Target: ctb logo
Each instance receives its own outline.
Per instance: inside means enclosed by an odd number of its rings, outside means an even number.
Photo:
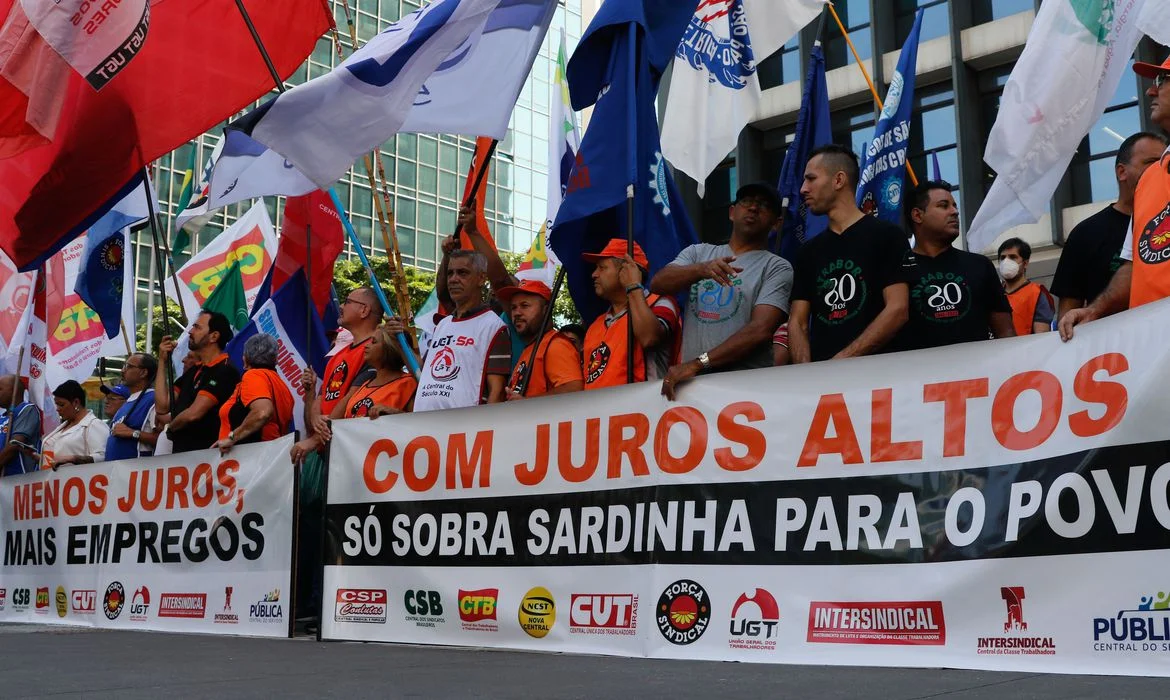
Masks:
[[[47,614],[50,603],[49,596],[49,591],[48,587],[38,587],[36,590],[35,606],[37,614]]]
[[[458,604],[460,620],[464,629],[480,631],[498,631],[497,614],[499,589],[495,588],[473,590],[458,590]]]

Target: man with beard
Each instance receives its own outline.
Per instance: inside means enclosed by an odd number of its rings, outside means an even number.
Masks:
[[[789,262],[767,250],[769,236],[783,208],[779,196],[772,186],[760,183],[741,186],[729,211],[733,231],[728,244],[718,246],[702,243],[689,246],[669,265],[658,272],[651,282],[651,290],[658,295],[672,296],[687,291],[688,297],[683,315],[681,357],[687,360],[670,368],[662,383],[662,393],[673,401],[677,387],[702,372],[760,368],[773,366],[771,342],[776,329],[787,320],[793,271]]]
[[[1011,308],[994,267],[986,257],[954,248],[953,243],[960,233],[959,214],[949,183],[941,181],[925,181],[905,196],[908,227],[916,240],[913,250],[915,264],[910,280],[910,318],[892,345],[900,351],[945,346],[952,344],[1015,336]]]
[[[861,212],[855,203],[859,169],[857,156],[847,147],[831,144],[815,149],[806,166],[801,194],[810,212],[829,217],[828,230],[805,243],[796,257],[789,339],[792,362],[797,363],[863,356],[881,352],[908,320],[909,298],[908,278],[914,263],[904,233],[897,227]]]
[[[496,294],[500,301],[509,306],[513,326],[525,344],[508,386],[507,401],[553,394],[571,393],[583,390],[583,369],[580,356],[571,340],[566,335],[549,327],[536,349],[536,339],[551,304],[552,292],[545,283],[535,280],[523,280],[518,285],[499,289]],[[524,396],[519,393],[519,387],[529,364],[533,365]]]
[[[240,372],[230,361],[224,349],[234,335],[229,322],[223,314],[202,310],[189,330],[189,349],[200,361],[199,365],[180,376],[172,388],[173,394],[168,394],[164,370],[158,372],[155,383],[155,404],[158,421],[167,423],[166,434],[173,444],[173,453],[210,448],[218,439],[220,422],[218,413],[220,405],[229,400],[240,380]],[[164,368],[177,344],[169,335],[162,339],[159,349],[159,362]]]

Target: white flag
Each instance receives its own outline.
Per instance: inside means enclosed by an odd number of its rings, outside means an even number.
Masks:
[[[467,39],[482,31],[487,19],[501,0],[435,0],[387,28],[331,72],[295,87],[258,109],[251,137],[280,154],[322,189],[327,188],[359,158],[401,130],[425,81]]]
[[[1142,10],[1138,21],[1140,30],[1155,41],[1163,46],[1170,45],[1170,3],[1163,1],[1161,2],[1147,2]]]
[[[705,179],[736,146],[740,132],[757,114],[761,93],[757,72],[758,62],[776,51],[822,11],[826,0],[701,0],[677,48],[669,88],[661,140],[663,155],[672,165],[697,181],[699,194],[703,195]]]
[[[1100,3],[1045,2],[1041,5],[1022,53],[1007,81],[983,159],[998,175],[974,219],[967,237],[967,249],[979,253],[990,247],[997,237],[1013,226],[1035,222],[1048,211],[1050,200],[1082,139],[1102,115],[1116,89],[1141,36],[1137,20],[1147,0],[1108,0]],[[1082,8],[1096,7],[1091,13]]]
[[[557,6],[556,0],[501,0],[487,19],[482,31],[473,33],[445,59],[424,83],[402,128],[402,132],[462,134],[473,137],[486,136],[501,139],[505,138],[511,114],[541,46]]]
[[[49,45],[56,51],[96,89],[103,87],[139,52],[145,42],[149,20],[149,2],[145,0],[127,0],[99,2],[91,0],[21,0],[21,4],[30,22]]]

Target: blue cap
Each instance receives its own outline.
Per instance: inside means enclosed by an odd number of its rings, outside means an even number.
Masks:
[[[123,383],[112,387],[103,384],[99,387],[101,392],[108,395],[112,394],[120,397],[124,399],[128,399],[132,393]]]

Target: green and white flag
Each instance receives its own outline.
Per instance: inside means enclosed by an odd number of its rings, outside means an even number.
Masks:
[[[967,235],[968,250],[982,253],[1014,226],[1038,221],[1048,211],[1051,199],[1081,141],[1099,119],[1116,90],[1141,37],[1138,20],[1146,5],[1164,4],[1165,0],[1048,0],[1041,5],[1023,51],[1008,79],[983,160],[998,174]]]
[[[221,139],[212,152],[202,171],[195,171],[197,147],[193,147],[188,169],[185,175],[178,203],[178,214],[175,220],[175,233],[171,250],[177,254],[190,245],[192,235],[202,229],[213,214],[209,209],[209,180],[212,167],[217,160],[223,148],[224,139]]]

